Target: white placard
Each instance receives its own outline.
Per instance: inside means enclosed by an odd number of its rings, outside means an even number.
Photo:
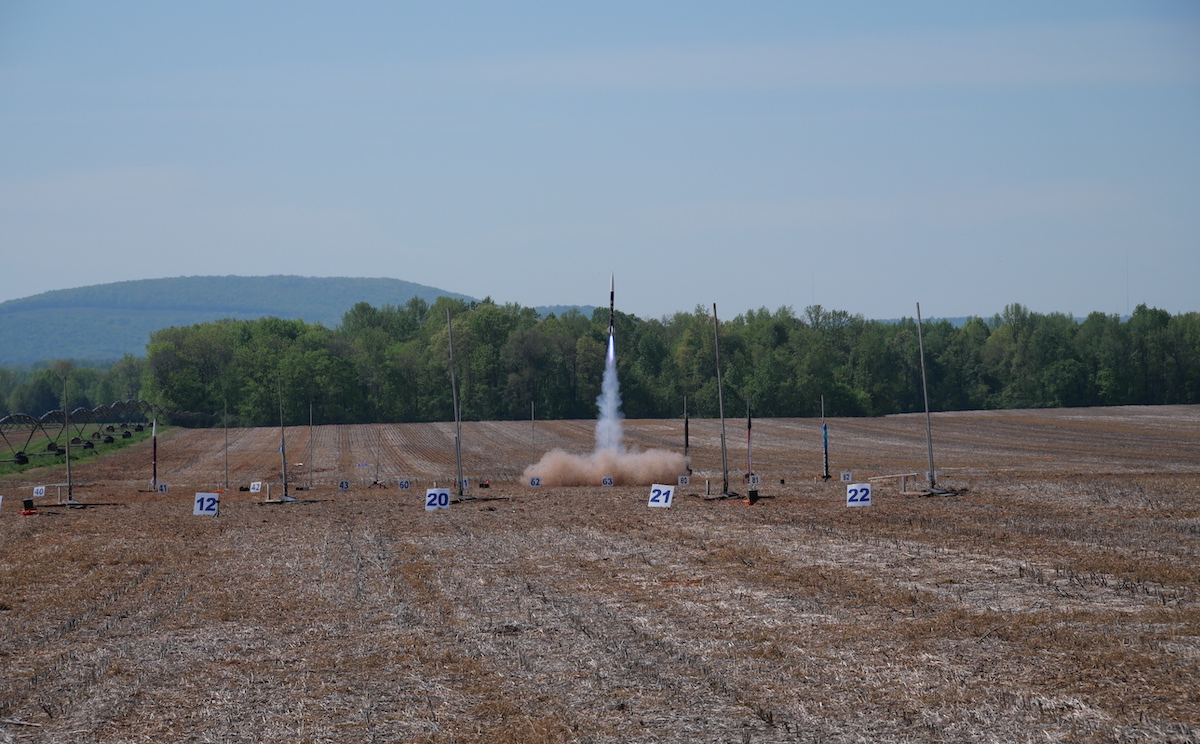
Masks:
[[[262,490],[262,485],[263,485],[261,481],[255,481],[250,483],[250,493],[260,493]]]
[[[433,511],[439,509],[448,509],[450,504],[450,489],[446,488],[429,488],[426,493],[425,507],[426,511]]]
[[[465,477],[462,480],[462,484],[461,486],[462,490],[469,490],[469,478]]]
[[[761,485],[761,476],[756,474],[749,475],[749,485],[756,486]]]
[[[163,494],[169,494],[169,487],[167,483],[160,481],[157,485],[156,489],[158,493]]]
[[[3,497],[3,495],[0,495],[0,511],[2,511]]]
[[[338,484],[339,490],[346,491],[350,490],[350,482],[347,480],[341,480]]]
[[[401,490],[409,490],[411,486],[411,481],[408,479],[401,479],[398,481],[398,485]]]
[[[202,493],[198,492],[195,495],[193,515],[200,516],[217,516],[219,505],[219,493]]]
[[[601,485],[605,487],[610,487],[614,485],[614,478],[611,476],[603,476]]]
[[[847,471],[841,473],[841,481],[848,483],[852,481],[852,472]]]
[[[33,498],[41,497],[45,496],[45,486],[35,486],[33,489]]]
[[[536,476],[531,476],[529,483],[530,487],[541,487],[542,483],[540,477]]]
[[[683,476],[678,476],[677,482],[677,486],[681,487],[690,485],[690,476],[686,475],[681,475]]]
[[[868,506],[872,505],[871,494],[872,496],[870,484],[864,483],[858,484],[851,484],[847,486],[847,496],[846,503],[847,507]]]
[[[672,502],[675,486],[653,484],[651,490],[647,506],[650,507],[664,507],[669,508],[672,504]]]

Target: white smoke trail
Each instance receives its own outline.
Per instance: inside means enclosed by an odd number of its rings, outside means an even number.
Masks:
[[[601,393],[597,399],[599,414],[595,430],[595,452],[607,451],[623,452],[623,432],[620,394],[615,359],[615,336],[609,335],[605,370],[603,375]]]

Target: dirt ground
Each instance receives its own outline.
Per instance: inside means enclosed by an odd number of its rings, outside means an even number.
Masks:
[[[295,427],[285,430],[289,493],[302,502],[278,505],[238,488],[263,480],[276,500],[283,491],[279,429],[169,430],[158,436],[158,474],[170,493],[152,493],[149,441],[73,468],[74,497],[92,508],[60,507],[53,487],[33,517],[17,513],[32,486],[65,481],[61,466],[0,479],[0,742],[1045,742],[1200,741],[1200,406],[934,413],[933,444],[939,484],[962,493],[932,498],[901,494],[898,480],[869,478],[928,470],[924,415],[829,420],[831,481],[822,481],[820,420],[755,420],[752,455],[762,500],[704,499],[724,486],[719,421],[690,422],[692,478],[669,509],[647,508],[649,486],[530,488],[520,474],[548,448],[590,452],[594,421],[463,423],[462,448],[470,499],[427,513],[424,489],[454,483],[454,424]],[[683,421],[626,421],[627,445],[683,450]],[[744,420],[725,424],[730,489],[744,496],[747,452]],[[873,505],[848,509],[842,473],[874,486]],[[219,518],[191,515],[195,492],[222,490]]]

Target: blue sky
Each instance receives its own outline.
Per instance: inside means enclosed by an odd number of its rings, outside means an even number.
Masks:
[[[1124,313],[1143,302],[1175,313],[1200,310],[1200,9],[1194,2],[929,3],[673,2],[540,3],[82,2],[0,1],[0,238],[5,259],[0,302],[53,289],[131,279],[204,274],[392,277],[521,305],[603,304],[614,272],[620,309],[647,319],[717,303],[723,319],[759,307],[822,305],[875,318],[911,317],[919,300],[925,316],[990,315],[1017,301],[1037,311]]]

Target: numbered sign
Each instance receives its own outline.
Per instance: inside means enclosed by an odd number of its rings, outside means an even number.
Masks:
[[[931,477],[930,471],[925,471],[925,477],[926,481],[930,481],[934,480]],[[934,471],[934,475],[936,475],[936,471]]]
[[[690,476],[683,475],[678,477],[677,486],[682,487],[690,485]]]
[[[612,476],[603,476],[601,485],[605,487],[610,487],[614,485],[614,480]]]
[[[163,494],[169,494],[169,489],[168,484],[163,482],[159,482],[156,489],[158,493]]]
[[[847,494],[846,505],[849,507],[866,506],[871,506],[871,485],[864,483],[859,484],[851,484],[847,486]]]
[[[841,473],[841,481],[848,483],[852,481],[852,472],[847,471]]]
[[[3,497],[3,495],[0,495],[0,511],[2,511]]]
[[[469,490],[469,478],[465,477],[462,480],[462,484],[461,486],[462,490]]]
[[[346,491],[350,490],[350,482],[347,480],[341,480],[338,484],[339,490]]]
[[[654,484],[652,488],[648,502],[648,507],[671,507],[675,486]]]
[[[401,490],[409,490],[411,486],[411,481],[407,479],[401,479],[398,481],[398,485]]]
[[[542,483],[541,478],[537,476],[532,476],[529,482],[530,487],[541,487]]]
[[[194,503],[193,515],[202,516],[217,516],[219,505],[219,493],[196,493]]]
[[[45,486],[35,486],[33,490],[33,496],[36,498],[45,496]]]
[[[756,474],[749,475],[749,485],[756,486],[761,485],[761,476]]]
[[[260,493],[262,490],[262,485],[263,485],[261,481],[255,481],[250,484],[250,493]]]
[[[431,488],[426,491],[425,511],[433,511],[439,509],[448,509],[450,504],[450,489],[444,488]]]

